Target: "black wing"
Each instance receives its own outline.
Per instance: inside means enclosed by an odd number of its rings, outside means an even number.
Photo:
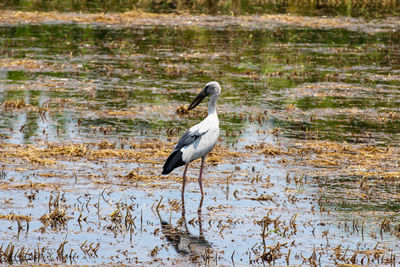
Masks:
[[[163,168],[162,174],[168,174],[174,169],[178,167],[186,164],[187,163],[183,161],[182,157],[183,153],[179,150],[185,146],[192,144],[194,142],[208,131],[208,130],[204,132],[200,132],[199,130],[192,132],[189,129],[180,139],[172,152],[169,156],[164,165]]]

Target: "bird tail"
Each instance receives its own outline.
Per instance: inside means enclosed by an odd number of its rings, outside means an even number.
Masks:
[[[186,164],[182,159],[182,155],[183,153],[179,150],[177,150],[172,152],[164,164],[162,174],[164,175],[168,174],[174,169],[178,167]]]

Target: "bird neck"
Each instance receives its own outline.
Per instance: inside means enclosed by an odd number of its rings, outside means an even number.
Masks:
[[[208,114],[210,115],[214,113],[216,113],[216,104],[218,97],[218,95],[216,94],[212,94],[212,95],[209,101],[208,108]]]

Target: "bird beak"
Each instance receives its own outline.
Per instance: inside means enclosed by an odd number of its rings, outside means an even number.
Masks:
[[[196,97],[193,101],[189,106],[187,109],[190,110],[194,109],[195,107],[201,103],[201,102],[207,95],[205,91],[206,90],[202,90]]]

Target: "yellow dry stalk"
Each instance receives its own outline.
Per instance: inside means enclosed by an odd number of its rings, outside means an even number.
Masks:
[[[33,145],[15,145],[11,146],[6,144],[0,144],[0,159],[6,159],[19,158],[32,163],[46,165],[56,164],[58,160],[80,160],[84,159],[93,161],[97,160],[115,158],[127,162],[133,161],[143,163],[160,164],[168,157],[173,147],[173,143],[162,143],[157,140],[140,143],[134,143],[130,144],[130,149],[111,148],[116,146],[104,140],[98,144],[70,144],[66,145],[60,144],[48,144],[47,148],[40,148]],[[209,162],[216,163],[231,159],[245,156],[247,154],[234,151],[230,151],[227,147],[218,144],[210,156]]]
[[[16,184],[13,182],[9,183],[4,183],[0,184],[0,190],[23,190],[30,189],[34,190],[47,189],[58,189],[61,185],[62,184],[44,183],[39,183],[31,182],[20,184]]]
[[[49,178],[52,177],[65,178],[69,178],[73,177],[72,175],[68,175],[55,173],[38,173],[35,175],[37,175],[41,177]]]
[[[269,144],[258,144],[246,146],[247,149],[256,150],[265,155],[272,156],[285,156],[284,160],[294,166],[310,166],[314,168],[322,168],[317,172],[311,169],[310,172],[321,175],[330,173],[333,171],[343,174],[350,175],[359,175],[367,177],[380,177],[384,179],[400,179],[400,172],[397,171],[400,158],[400,149],[394,147],[390,148],[385,148],[371,145],[359,144],[352,144],[329,141],[308,140],[304,141],[297,141],[284,148]]]
[[[29,161],[33,163],[34,163],[42,165],[52,165],[56,163],[56,161],[51,159],[47,159],[39,158],[40,157],[28,156],[30,157],[25,158]]]
[[[31,105],[26,103],[24,99],[22,98],[23,99],[13,100],[8,100],[3,103],[3,108],[6,109],[19,109],[30,108],[31,106]]]
[[[179,115],[181,115],[188,114],[189,110],[187,109],[188,107],[187,105],[183,105],[181,106],[180,106],[177,108],[175,112]]]
[[[249,154],[242,152],[235,151],[229,150],[229,148],[220,144],[217,144],[214,148],[210,154],[213,155],[218,156],[222,158],[236,158],[249,156]]]
[[[56,67],[56,63],[51,63],[39,60],[35,60],[27,58],[22,59],[10,58],[3,58],[5,59],[0,59],[0,65],[4,68],[16,70],[22,69],[33,70],[37,70],[46,69],[54,67]]]
[[[275,156],[273,155],[290,154],[290,151],[286,151],[281,147],[273,144],[267,143],[259,143],[261,144],[246,145],[245,147],[246,149],[255,150],[259,150],[260,155],[261,154],[270,155]]]
[[[162,15],[144,13],[136,11],[132,11],[120,13],[75,13],[45,12],[41,12],[37,11],[33,12],[25,11],[20,11],[0,10],[0,22],[17,23],[25,22],[34,23],[42,23],[48,21],[58,21],[82,23],[96,23],[119,24],[130,23],[142,17],[161,17]]]
[[[11,214],[7,215],[0,215],[0,220],[4,220],[17,221],[22,221],[29,222],[33,219],[32,218],[31,216],[24,215],[20,215]]]
[[[133,170],[125,176],[124,177],[131,180],[138,181],[146,181],[153,180],[159,178],[159,176],[155,176],[139,174],[138,169],[135,169]]]
[[[54,225],[54,226],[58,224],[65,224],[68,220],[69,219],[65,211],[62,209],[57,208],[55,210],[48,214],[44,214],[40,219],[41,222],[45,225]]]
[[[137,114],[137,111],[129,110],[123,110],[119,111],[113,110],[107,110],[109,111],[105,111],[103,112],[110,116],[133,116]]]
[[[147,13],[139,11],[99,13],[85,13],[69,12],[65,13],[55,12],[44,12],[34,11],[36,12],[22,11],[0,10],[0,22],[8,24],[27,23],[43,23],[51,21],[84,23],[98,23],[118,25],[127,25],[135,23],[149,23],[149,20],[156,20],[156,22],[166,24],[179,22],[184,25],[190,21],[190,25],[212,25],[214,22],[210,22],[206,16],[197,16],[181,14],[180,15],[172,14],[161,14]],[[383,25],[390,25],[394,28],[400,24],[395,18],[390,18],[368,21],[362,18],[334,17],[311,17],[289,14],[270,14],[272,15],[254,16],[240,16],[235,19],[238,23],[243,25],[255,23],[278,25],[304,27],[317,29],[336,28],[344,28],[349,29],[372,26],[374,26],[379,23]],[[172,69],[172,74],[176,75],[178,70]]]
[[[278,20],[288,25],[298,25],[299,27],[316,28],[324,28],[328,27],[333,28],[346,28],[355,24],[351,19],[345,18],[319,18],[315,20],[311,17],[306,17],[297,15],[289,14],[274,14],[272,15],[265,15],[260,17],[260,20],[265,21]]]
[[[206,162],[210,164],[215,166],[218,165],[218,164],[223,162],[222,158],[214,155],[211,155],[206,158]]]

